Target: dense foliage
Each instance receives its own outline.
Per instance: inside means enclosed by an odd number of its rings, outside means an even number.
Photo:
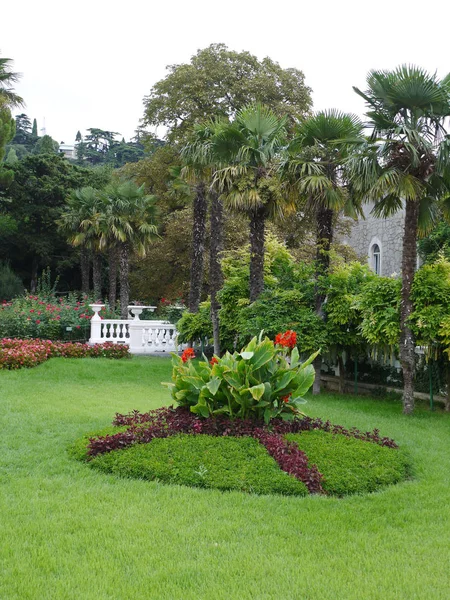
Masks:
[[[181,357],[173,355],[173,366],[172,383],[165,384],[170,388],[173,399],[181,406],[188,407],[194,413],[204,417],[220,415],[226,415],[230,418],[242,418],[263,419],[267,423],[274,418],[292,419],[298,412],[299,406],[305,402],[303,397],[312,385],[314,377],[314,372],[311,363],[315,355],[311,356],[308,361],[300,362],[294,331],[288,345],[283,338],[274,343],[269,338],[255,337],[239,352],[227,353],[221,358],[215,357],[209,362],[200,362],[196,364],[189,359],[195,357],[191,348],[187,349]]]
[[[0,337],[33,338],[38,338],[54,340],[86,340],[90,334],[90,323],[93,313],[89,305],[91,300],[87,297],[73,293],[66,296],[57,298],[51,294],[40,293],[36,295],[30,294],[18,296],[11,301],[0,304]],[[101,311],[102,318],[111,318],[115,317],[115,312],[110,310],[105,306]]]

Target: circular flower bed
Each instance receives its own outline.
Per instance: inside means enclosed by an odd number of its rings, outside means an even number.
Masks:
[[[364,432],[346,428],[306,416],[289,421],[274,419],[269,424],[259,421],[220,417],[202,418],[183,407],[170,407],[144,413],[136,411],[125,415],[117,414],[112,427],[96,434],[85,436],[72,447],[71,452],[77,458],[102,471],[129,477],[224,490],[232,489],[261,494],[276,493],[288,495],[325,494],[342,496],[346,494],[370,492],[405,479],[410,475],[410,465],[405,455],[392,439],[380,436],[379,431]]]

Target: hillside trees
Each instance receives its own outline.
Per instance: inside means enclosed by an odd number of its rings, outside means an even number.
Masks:
[[[68,246],[64,235],[58,231],[56,222],[64,208],[66,199],[70,191],[88,185],[98,188],[104,186],[110,175],[101,170],[96,171],[72,165],[61,155],[42,154],[28,156],[10,167],[14,174],[14,181],[8,186],[4,186],[0,191],[7,200],[3,205],[3,214],[13,226],[9,235],[4,236],[0,242],[1,253],[10,258],[12,267],[21,277],[29,289],[34,291],[39,270],[48,266],[61,276],[61,281],[67,285],[71,281],[74,261],[74,255]]]

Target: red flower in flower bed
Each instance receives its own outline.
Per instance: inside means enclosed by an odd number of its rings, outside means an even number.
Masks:
[[[275,344],[292,349],[297,345],[297,335],[295,331],[291,330],[287,330],[286,332],[282,333],[278,333],[275,338]]]
[[[213,365],[218,363],[219,362],[217,358],[218,357],[213,356],[213,357],[210,361],[210,363],[213,367]]]
[[[181,359],[183,363],[185,363],[189,360],[195,358],[195,352],[193,348],[188,348],[184,350],[181,356]]]
[[[0,369],[17,369],[25,367],[33,367],[38,365],[52,357],[80,358],[87,357],[122,358],[130,356],[128,345],[116,345],[110,342],[90,346],[89,344],[54,342],[47,340],[36,339],[26,340],[0,338]]]

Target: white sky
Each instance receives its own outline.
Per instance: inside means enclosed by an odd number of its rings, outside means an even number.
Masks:
[[[45,118],[46,132],[59,142],[72,143],[78,129],[94,127],[120,132],[127,140],[132,136],[143,113],[142,100],[154,83],[163,78],[168,64],[189,62],[198,49],[220,42],[237,51],[247,50],[261,59],[267,55],[285,68],[294,67],[304,71],[307,85],[313,88],[314,109],[335,108],[363,115],[365,103],[352,91],[352,85],[365,89],[365,77],[371,68],[393,68],[402,63],[413,63],[444,76],[450,71],[450,45],[448,39],[450,4],[447,0],[418,1],[414,0],[331,0],[253,1],[173,0],[167,3],[153,0],[68,0],[21,0],[2,5],[1,14],[0,55],[14,59],[14,70],[24,75],[15,90],[27,101],[23,110],[31,119],[36,118],[40,129]]]

